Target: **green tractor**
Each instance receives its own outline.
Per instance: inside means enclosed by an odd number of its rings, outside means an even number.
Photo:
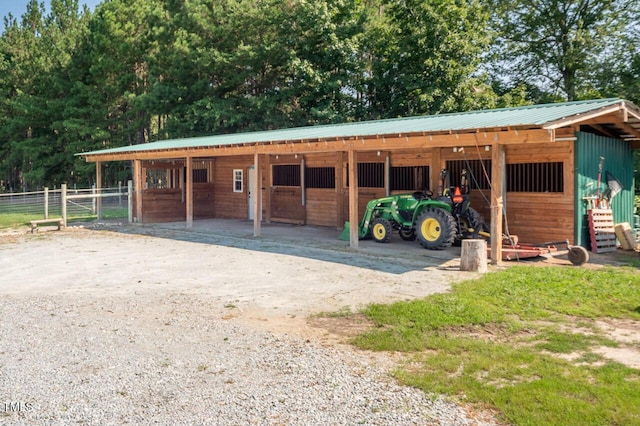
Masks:
[[[446,189],[437,197],[430,191],[422,191],[411,193],[394,195],[372,200],[368,202],[364,215],[358,226],[358,235],[360,239],[372,238],[375,242],[384,243],[389,241],[393,230],[398,230],[400,236],[403,240],[412,241],[417,239],[424,248],[432,250],[441,250],[459,242],[465,238],[476,237],[478,232],[482,229],[483,222],[481,216],[469,206],[468,186],[466,184],[466,171],[463,171],[463,178],[461,187],[450,188]],[[349,223],[347,222],[340,239],[349,240]],[[442,178],[446,177],[446,170],[442,171]]]

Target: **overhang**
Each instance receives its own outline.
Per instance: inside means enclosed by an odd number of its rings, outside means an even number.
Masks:
[[[592,124],[596,130],[600,128],[632,143],[634,148],[640,144],[640,108],[627,101],[614,98],[476,111],[328,125],[323,125],[274,130],[167,140],[136,145],[99,150],[76,154],[85,157],[89,161],[107,161],[133,159],[182,157],[186,151],[197,151],[197,155],[236,155],[275,152],[314,152],[330,150],[365,149],[388,149],[387,143],[396,142],[395,147],[412,148],[422,148],[476,144],[546,142],[554,140],[556,129]],[[401,145],[396,144],[401,140],[406,141]],[[361,147],[355,147],[361,141]]]

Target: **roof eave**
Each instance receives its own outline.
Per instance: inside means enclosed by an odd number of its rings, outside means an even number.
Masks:
[[[543,128],[551,130],[582,123],[592,119],[618,111],[624,111],[626,109],[625,101],[620,101],[618,103],[597,109],[598,110],[589,111],[585,113],[580,113],[562,118],[557,120],[547,122],[543,124]]]
[[[343,141],[343,145],[350,141],[361,141],[403,139],[408,140],[413,137],[432,138],[438,138],[444,136],[458,137],[464,135],[476,134],[513,133],[517,135],[519,131],[531,131],[544,130],[548,132],[552,132],[537,125],[523,125],[521,126],[511,126],[446,130],[442,130],[430,132],[423,131],[417,132],[398,132],[382,134],[364,135],[355,135],[340,137],[317,137],[305,139],[273,140],[258,142],[235,143],[226,145],[205,145],[194,147],[177,147],[158,149],[136,149],[136,146],[132,146],[128,149],[116,152],[104,151],[97,151],[75,154],[82,157],[87,161],[113,161],[117,158],[126,158],[126,160],[132,160],[140,158],[146,158],[153,153],[159,154],[163,158],[178,158],[183,157],[186,151],[216,150],[224,150],[236,148],[248,148],[255,147],[257,151],[262,146],[276,147],[284,145],[305,144],[332,143]]]

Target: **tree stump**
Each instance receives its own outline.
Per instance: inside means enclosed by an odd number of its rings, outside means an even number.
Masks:
[[[468,239],[462,240],[461,257],[460,267],[461,271],[467,271],[483,273],[487,272],[487,242],[482,239]]]

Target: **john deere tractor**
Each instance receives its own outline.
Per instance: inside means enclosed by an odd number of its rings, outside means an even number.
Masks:
[[[393,230],[398,230],[400,237],[404,240],[411,241],[417,239],[424,248],[434,250],[444,249],[461,240],[474,235],[480,227],[482,220],[478,212],[469,207],[468,187],[466,185],[466,172],[463,171],[463,186],[445,190],[437,197],[430,191],[425,191],[394,195],[369,201],[362,219],[358,225],[358,234],[360,239],[371,238],[377,242],[384,243],[389,241]],[[348,240],[349,230],[348,221],[340,238]],[[444,169],[442,177],[446,176]]]

